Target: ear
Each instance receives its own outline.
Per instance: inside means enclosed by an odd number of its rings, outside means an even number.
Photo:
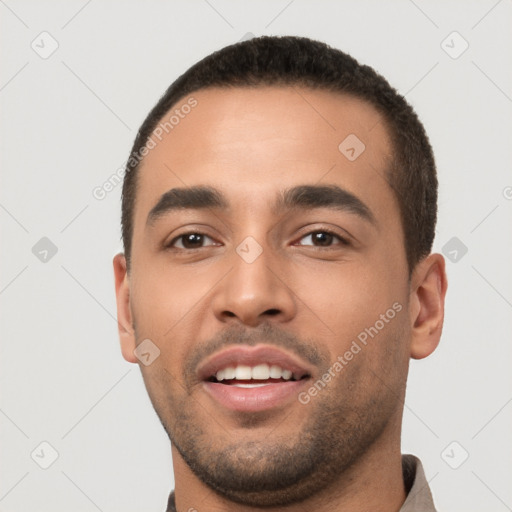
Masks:
[[[125,360],[132,363],[138,363],[138,359],[134,356],[134,351],[136,347],[135,334],[133,327],[132,316],[130,306],[130,289],[125,256],[121,252],[114,257],[113,262],[115,281],[117,307],[118,329],[122,353]]]
[[[445,269],[445,260],[441,254],[431,254],[415,266],[411,280],[410,314],[412,333],[412,337],[410,349],[410,356],[415,359],[421,359],[431,354],[436,348],[440,340],[444,319],[444,306],[447,287],[447,279]]]

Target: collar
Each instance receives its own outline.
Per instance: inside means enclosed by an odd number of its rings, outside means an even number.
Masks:
[[[406,499],[399,512],[436,512],[436,510],[428,482],[425,475],[421,461],[416,457],[412,455],[402,455],[402,467],[405,487],[408,494]]]

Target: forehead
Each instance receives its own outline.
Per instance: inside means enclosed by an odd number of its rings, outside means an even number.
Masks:
[[[394,205],[394,198],[385,178],[392,156],[390,137],[382,117],[372,105],[355,97],[330,92],[297,87],[258,87],[254,88],[213,88],[198,91],[179,101],[163,118],[151,138],[153,147],[142,162],[138,176],[137,210],[146,215],[162,194],[171,188],[207,184],[220,189],[234,200],[243,198],[246,208],[259,208],[262,203],[270,203],[276,190],[283,190],[295,184],[336,184],[367,200],[378,210]]]

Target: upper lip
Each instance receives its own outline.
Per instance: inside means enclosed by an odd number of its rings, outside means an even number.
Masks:
[[[227,348],[210,356],[198,366],[197,374],[201,381],[208,380],[220,370],[229,367],[241,365],[254,366],[265,363],[271,365],[275,365],[279,366],[284,370],[290,370],[297,380],[307,375],[311,375],[311,371],[307,364],[304,363],[296,356],[291,355],[284,351],[275,347],[267,345],[259,345],[255,347],[238,345]]]

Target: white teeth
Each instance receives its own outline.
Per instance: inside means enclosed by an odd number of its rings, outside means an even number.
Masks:
[[[282,378],[286,380],[290,380],[292,376],[292,372],[288,370],[283,370],[282,373]]]
[[[234,379],[236,374],[236,372],[235,367],[228,367],[223,370],[222,370],[224,374],[224,379],[228,380],[230,379]]]
[[[234,387],[245,388],[252,388],[261,387],[269,385],[270,384],[264,383],[246,384],[236,383],[238,384],[233,384]]]
[[[270,374],[270,369],[268,365],[266,364],[261,364],[252,368],[252,379],[263,380],[265,380],[269,378]]]
[[[280,366],[272,365],[270,368],[270,378],[281,378],[282,372],[283,371]]]
[[[235,378],[238,380],[250,380],[252,377],[252,371],[250,366],[246,366],[240,365],[236,367],[235,372]]]
[[[276,365],[269,365],[264,363],[252,367],[245,365],[239,365],[235,367],[227,367],[218,371],[215,376],[218,381],[238,379],[236,380],[266,380],[270,378],[275,379],[280,379],[289,380],[293,377],[298,380],[292,373],[290,370],[285,370]],[[239,387],[254,387],[267,384],[253,384],[241,385],[240,383]]]

